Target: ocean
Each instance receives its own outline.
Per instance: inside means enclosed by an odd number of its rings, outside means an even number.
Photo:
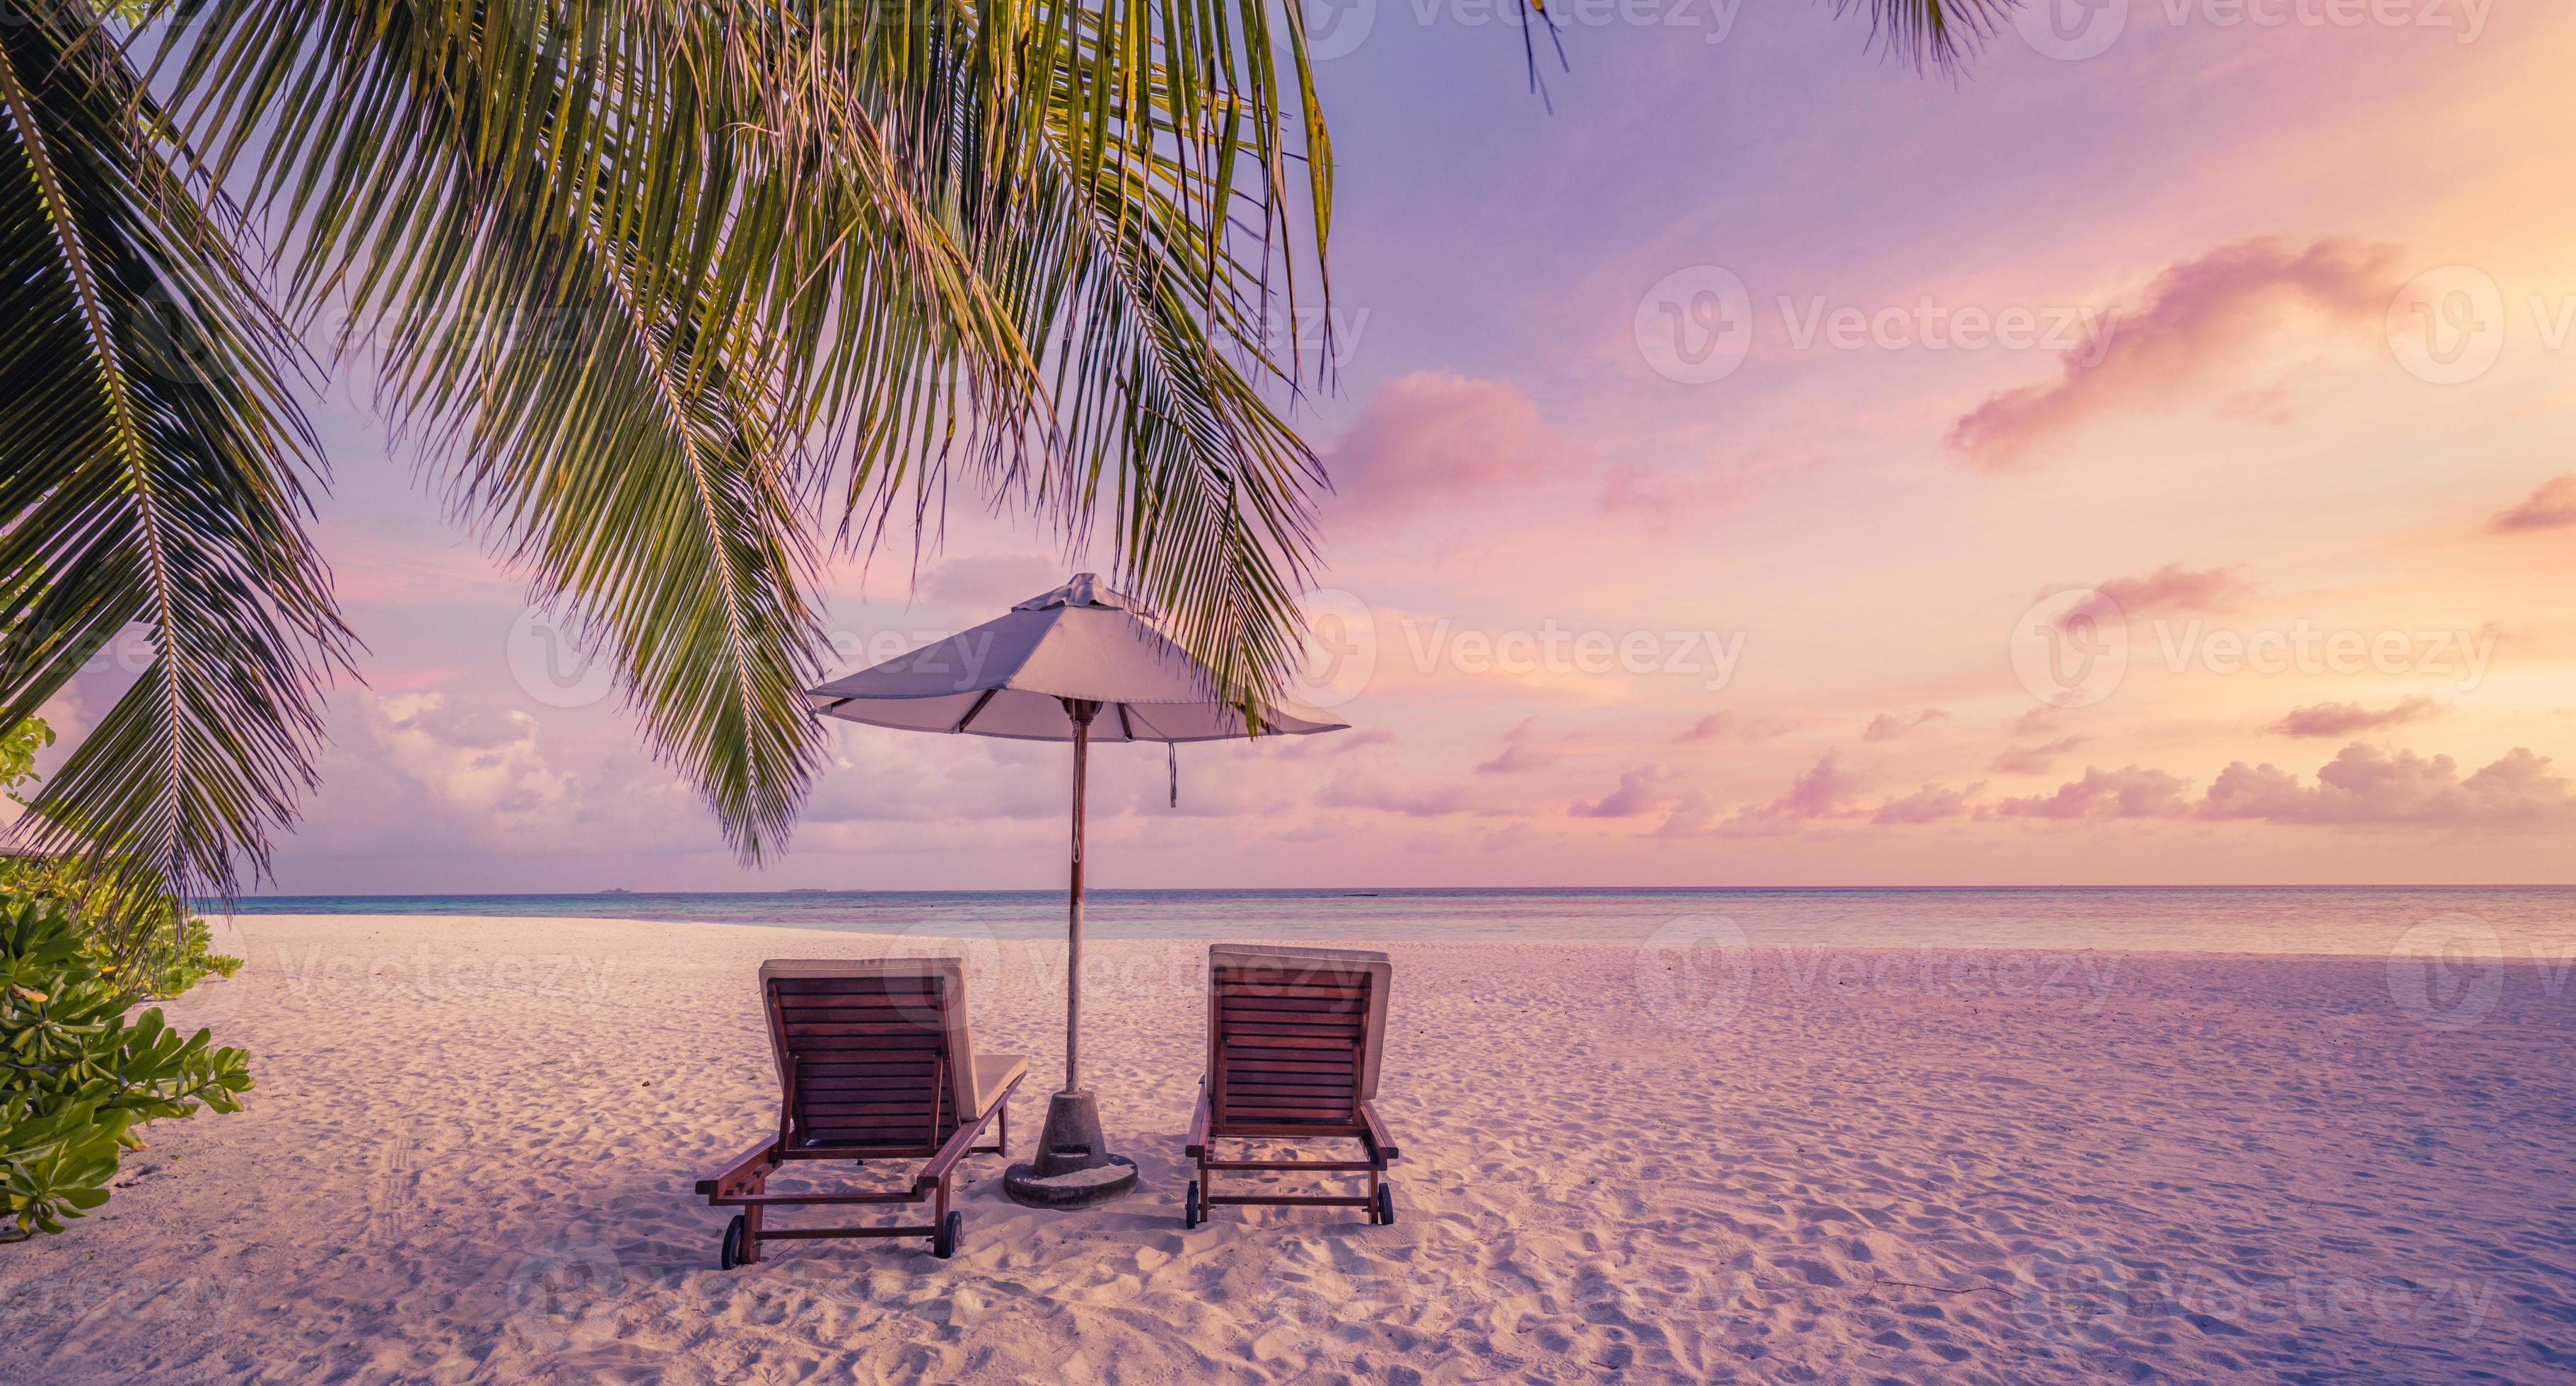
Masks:
[[[1728,922],[1755,946],[2038,949],[2376,955],[2434,940],[2453,947],[2561,964],[2576,956],[2576,886],[2318,887],[1447,889],[1096,890],[1086,898],[1086,936],[1263,941],[1454,941],[1645,942],[1663,930],[1704,931],[1711,917]],[[236,913],[376,914],[685,920],[934,936],[1032,938],[1057,936],[1064,929],[1064,896],[1048,891],[792,891],[788,892],[249,897],[236,904]]]

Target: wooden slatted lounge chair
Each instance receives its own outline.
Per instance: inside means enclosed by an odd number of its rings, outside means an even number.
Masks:
[[[737,1157],[722,1172],[695,1185],[711,1206],[741,1208],[724,1233],[719,1262],[724,1269],[756,1263],[767,1239],[930,1236],[935,1256],[951,1257],[962,1235],[962,1214],[949,1210],[953,1169],[968,1153],[1008,1153],[1006,1103],[1026,1074],[1027,1060],[1018,1056],[977,1056],[970,1043],[962,966],[954,957],[857,960],[771,960],[758,973],[781,1087],[781,1108],[776,1133]],[[769,1194],[765,1180],[788,1161],[925,1159],[907,1191]],[[810,1228],[764,1227],[766,1209],[802,1205],[915,1204],[933,1201],[930,1224]],[[986,1125],[1000,1122],[993,1145],[974,1145]]]
[[[1185,1148],[1199,1171],[1184,1198],[1184,1226],[1195,1227],[1213,1205],[1363,1206],[1374,1224],[1392,1224],[1396,1217],[1386,1169],[1399,1153],[1374,1107],[1382,1053],[1391,965],[1383,952],[1216,944],[1209,951],[1208,1063]],[[1367,1174],[1367,1195],[1216,1193],[1213,1173],[1300,1173]],[[1365,1152],[1363,1159],[1218,1158],[1213,1143],[1230,1138],[1265,1140],[1355,1139]]]

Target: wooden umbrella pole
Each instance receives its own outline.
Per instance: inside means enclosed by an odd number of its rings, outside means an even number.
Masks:
[[[1086,806],[1088,729],[1100,706],[1094,701],[1068,699],[1065,704],[1074,724],[1070,887],[1068,945],[1068,1014],[1064,1092],[1078,1092],[1078,1052],[1081,1010],[1084,844]]]

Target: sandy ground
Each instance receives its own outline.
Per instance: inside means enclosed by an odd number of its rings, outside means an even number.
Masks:
[[[868,954],[884,939],[692,923],[273,917],[242,920],[251,969],[172,1008],[253,1051],[258,1085],[244,1114],[161,1125],[110,1206],[63,1236],[0,1248],[0,1381],[941,1380],[1065,1382],[1627,1380],[2567,1380],[2576,1354],[2576,985],[2537,965],[2338,959],[1753,951],[1685,930],[1656,947],[1400,945],[1382,1106],[1402,1143],[1398,1226],[1375,1228],[1337,1212],[1226,1209],[1195,1232],[1179,1226],[1183,1132],[1200,1062],[1202,944],[1095,943],[1087,1039],[1108,1128],[1146,1175],[1139,1196],[1088,1214],[1026,1212],[1001,1198],[998,1158],[967,1165],[967,1247],[943,1264],[919,1242],[774,1242],[762,1267],[717,1271],[718,1216],[690,1186],[774,1122],[775,1092],[751,982],[760,958]],[[979,1046],[1033,1056],[1013,1137],[1024,1152],[1060,1062],[1060,947],[967,943]]]

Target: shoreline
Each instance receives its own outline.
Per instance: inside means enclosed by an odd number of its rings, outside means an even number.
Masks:
[[[950,942],[1020,948],[1064,944],[1063,934],[946,934],[935,930],[889,931],[794,921],[641,918],[625,916],[454,914],[243,913],[202,917],[237,930],[243,920],[305,925],[328,923],[349,927],[395,924],[466,923],[531,928],[565,925],[600,927],[680,925],[731,930],[770,929],[836,939],[877,940],[913,946]],[[1746,938],[1744,945],[1752,954],[1819,952],[1895,956],[1941,953],[2021,954],[2044,957],[2095,955],[2151,957],[2164,960],[2386,963],[2391,952],[2289,952],[2163,948],[2053,947],[1992,942],[1929,944],[1776,943]],[[1086,948],[1105,943],[1208,945],[1213,943],[1256,942],[1380,949],[1426,946],[1465,949],[1557,948],[1635,950],[1656,946],[1651,939],[1479,938],[1392,939],[1359,935],[1265,935],[1257,930],[1145,936],[1104,934],[1086,931]],[[2507,968],[2576,971],[2576,953],[2558,961],[2506,952],[2494,961]]]

